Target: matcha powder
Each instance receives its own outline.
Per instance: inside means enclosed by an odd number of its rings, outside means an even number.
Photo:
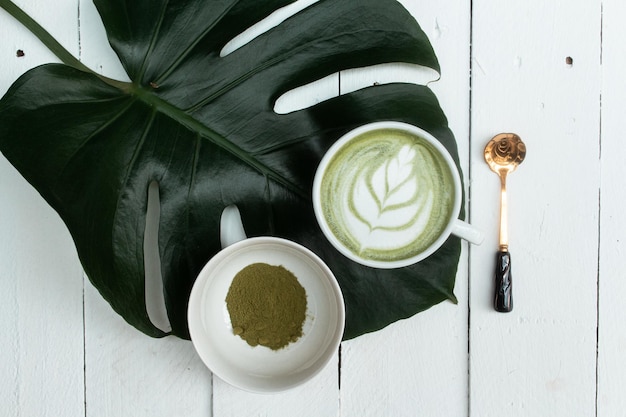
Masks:
[[[278,350],[301,337],[307,306],[306,292],[293,273],[282,266],[275,266],[263,263],[254,263],[246,267],[236,274],[232,282],[226,297],[227,308],[230,316],[234,334],[239,336],[251,346],[263,345],[273,350]]]

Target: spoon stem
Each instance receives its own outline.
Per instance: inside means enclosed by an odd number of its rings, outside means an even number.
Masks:
[[[513,307],[512,296],[511,257],[508,251],[508,210],[506,184],[507,171],[503,169],[500,173],[501,185],[501,197],[499,250],[497,254],[495,277],[495,281],[496,287],[494,305],[497,312],[511,312]]]
[[[507,171],[504,170],[500,172],[501,186],[501,197],[500,220],[499,247],[500,251],[504,252],[508,251],[508,211],[507,196],[506,183]]]

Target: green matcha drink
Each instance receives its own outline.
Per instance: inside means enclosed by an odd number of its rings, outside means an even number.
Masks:
[[[418,135],[401,129],[385,128],[361,133],[340,147],[330,160],[323,173],[319,187],[319,197],[322,214],[331,233],[345,249],[362,259],[386,262],[411,258],[423,252],[431,246],[445,230],[454,216],[455,192],[454,177],[444,156],[427,140]]]

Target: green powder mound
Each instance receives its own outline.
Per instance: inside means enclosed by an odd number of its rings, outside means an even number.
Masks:
[[[305,319],[307,305],[306,292],[293,273],[282,266],[275,266],[263,263],[254,263],[246,267],[236,274],[229,289],[226,299],[227,306],[230,316],[234,334],[240,337],[252,346],[262,345],[274,350],[278,350],[299,339],[302,335],[302,330]]]

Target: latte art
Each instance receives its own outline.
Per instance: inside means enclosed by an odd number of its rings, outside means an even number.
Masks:
[[[321,180],[320,195],[322,213],[332,233],[343,246],[360,258],[381,261],[391,261],[409,258],[424,251],[439,237],[450,222],[454,204],[454,179],[447,162],[433,145],[418,136],[397,129],[383,129],[363,133],[345,144],[331,159]]]

